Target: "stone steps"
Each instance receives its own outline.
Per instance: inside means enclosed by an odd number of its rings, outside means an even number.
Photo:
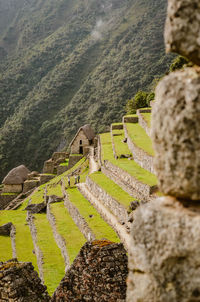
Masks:
[[[124,126],[125,135],[127,139],[127,144],[133,156],[135,162],[137,162],[143,169],[147,170],[151,173],[154,173],[153,161],[154,155],[153,157],[153,152],[151,151],[152,147],[152,145],[151,141],[144,130],[139,124],[129,124],[125,123]],[[139,142],[141,141],[145,141],[145,147]],[[138,132],[138,128],[142,128],[140,130],[141,134],[139,137]]]
[[[110,210],[109,208],[104,205],[104,201],[97,198],[92,193],[88,187],[86,183],[79,183],[78,188],[81,193],[94,207],[100,213],[102,217],[116,232],[121,240],[124,244],[127,250],[129,249],[130,243],[130,236],[128,232],[127,231],[126,227],[121,224],[116,217]]]

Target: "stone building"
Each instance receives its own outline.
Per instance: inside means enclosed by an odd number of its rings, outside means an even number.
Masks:
[[[83,155],[87,154],[90,146],[94,145],[94,141],[95,135],[93,130],[89,124],[87,124],[81,127],[80,127],[78,131],[70,144],[71,154],[83,154]]]
[[[23,165],[21,165],[11,170],[3,180],[3,182],[2,182],[4,186],[3,188],[3,192],[8,193],[19,193],[23,191],[23,185],[25,181],[28,177],[28,174],[31,172]]]

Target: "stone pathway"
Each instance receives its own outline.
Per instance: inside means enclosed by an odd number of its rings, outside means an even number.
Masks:
[[[95,197],[89,190],[86,184],[85,183],[81,183],[77,185],[77,186],[79,190],[82,194],[97,210],[101,215],[106,222],[112,226],[119,236],[121,240],[124,244],[127,250],[129,250],[130,244],[130,236],[126,230],[126,228],[119,223],[117,218],[104,206],[102,202]]]
[[[98,163],[96,162],[93,156],[90,156],[89,159],[90,175],[91,174],[98,171],[99,169]]]

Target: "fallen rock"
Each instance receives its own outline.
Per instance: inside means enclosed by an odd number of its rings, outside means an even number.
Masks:
[[[135,211],[133,224],[131,234],[131,245],[129,260],[129,270],[127,298],[127,302],[177,302],[200,301],[200,259],[199,255],[200,245],[200,205],[196,201],[190,208],[185,208],[179,201],[174,198],[168,197],[163,197],[153,201],[142,205]]]
[[[42,213],[46,213],[46,209],[47,207],[46,203],[42,202],[44,203],[35,204],[31,204],[26,207],[25,210],[30,212],[32,214]]]
[[[1,226],[0,227],[0,235],[3,236],[10,236],[10,233],[12,229],[13,225],[11,222],[8,223]]]
[[[54,195],[49,195],[51,196],[47,196],[47,203],[51,204],[49,203],[55,203],[63,201],[63,197],[61,197]]]
[[[200,38],[199,34],[200,22],[200,4],[199,0],[168,0],[168,15],[165,28],[165,40],[166,48],[167,52],[175,52],[187,57],[189,59],[196,64],[200,65]]]
[[[188,68],[187,69],[171,73],[162,80],[158,85],[156,91],[156,101],[152,110],[152,135],[153,145],[156,153],[154,163],[155,172],[158,178],[159,189],[166,194],[181,198],[186,198],[199,201],[200,196],[200,144],[200,69]]]

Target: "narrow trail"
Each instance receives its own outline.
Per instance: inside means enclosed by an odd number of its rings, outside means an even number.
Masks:
[[[91,174],[98,171],[99,169],[98,163],[96,162],[93,156],[90,156],[89,159],[89,164],[90,170],[89,174]]]
[[[102,202],[95,197],[88,189],[87,185],[85,183],[81,183],[77,185],[77,186],[82,195],[88,200],[90,201],[90,202],[97,210],[105,220],[107,223],[111,225],[118,234],[121,240],[124,244],[127,250],[129,250],[130,244],[130,236],[124,227],[120,224],[115,216],[104,206]]]

